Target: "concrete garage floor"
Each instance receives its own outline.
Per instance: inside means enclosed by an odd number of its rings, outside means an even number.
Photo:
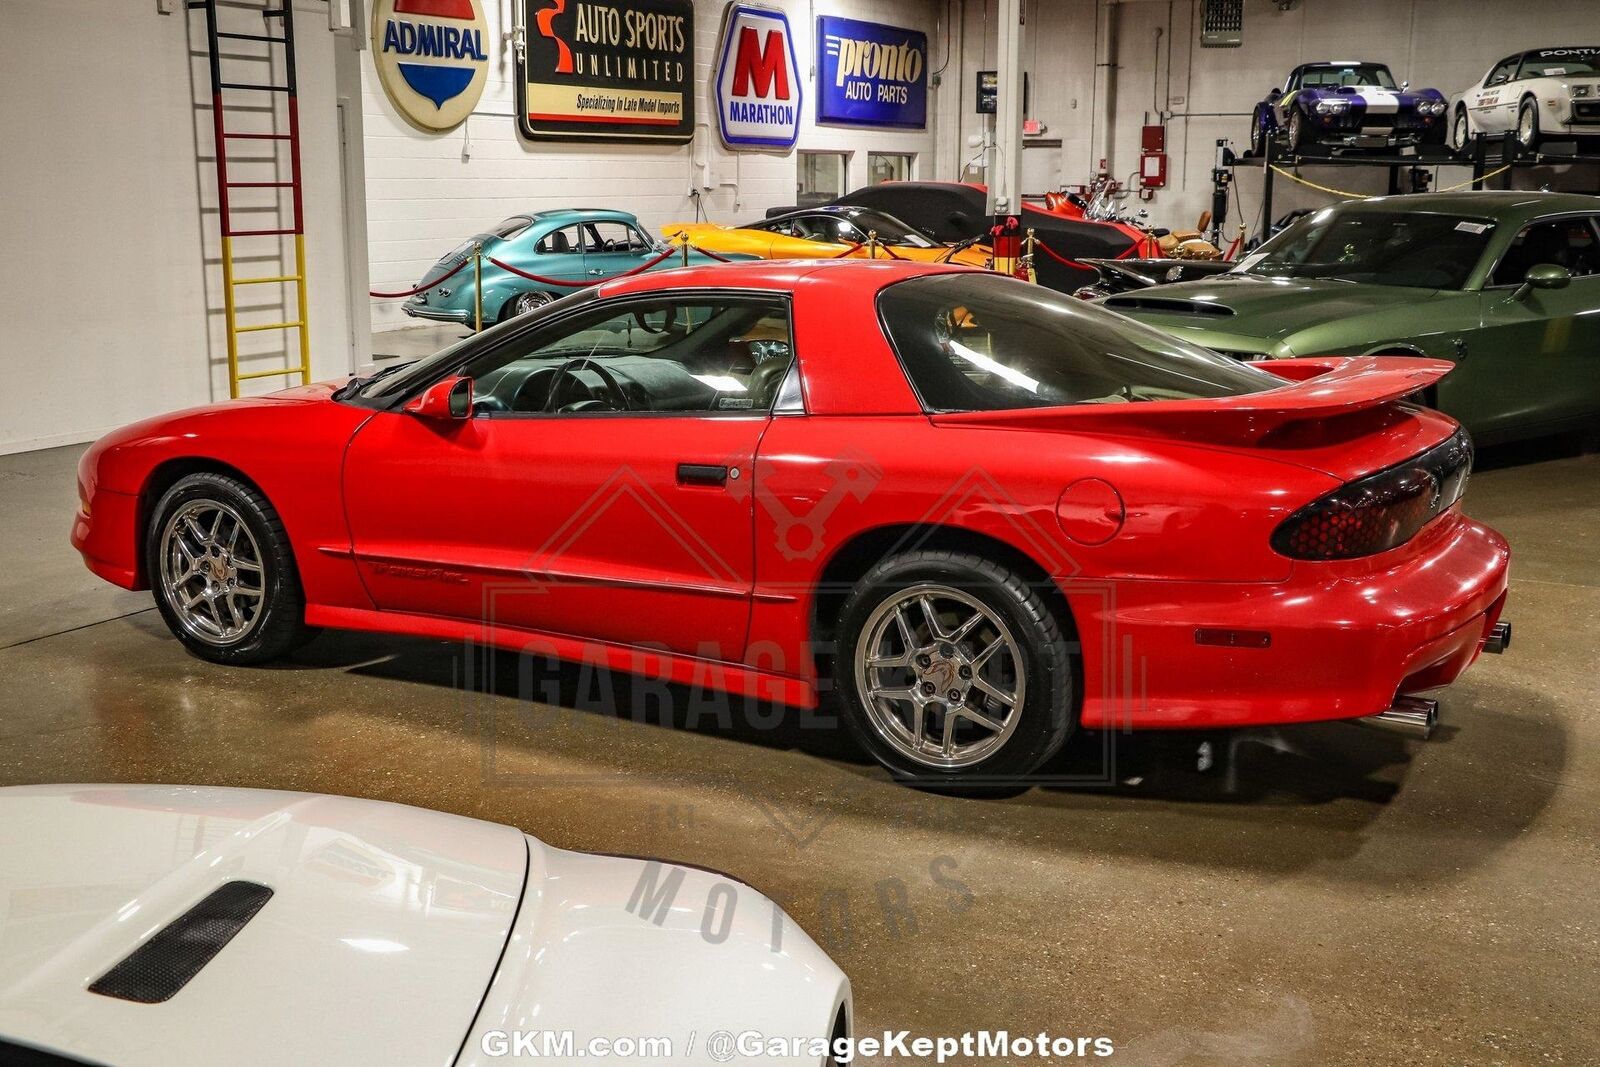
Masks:
[[[692,700],[679,690],[673,726],[591,711],[558,712],[517,694],[528,685],[569,706],[628,706],[629,679],[471,655],[459,645],[325,633],[281,668],[230,671],[191,658],[168,636],[145,596],[117,592],[84,572],[66,543],[77,448],[0,458],[0,783],[103,781],[191,782],[334,792],[412,803],[515,824],[560,847],[670,857],[728,871],[777,897],[853,978],[861,1034],[894,1027],[937,1036],[984,1028],[1113,1038],[1122,1065],[1595,1063],[1600,945],[1600,455],[1567,456],[1554,446],[1489,456],[1468,491],[1469,509],[1512,539],[1514,648],[1483,660],[1443,697],[1447,726],[1427,745],[1344,723],[1282,731],[1278,747],[1241,743],[1233,773],[1196,771],[1194,737],[1116,738],[1118,787],[1032,790],[1008,799],[951,799],[898,787],[853,752],[844,734],[789,717],[778,730],[748,724],[744,706]],[[1100,749],[1086,738],[1065,757],[1063,769],[1092,767]],[[489,665],[496,676],[488,694],[462,690]]]

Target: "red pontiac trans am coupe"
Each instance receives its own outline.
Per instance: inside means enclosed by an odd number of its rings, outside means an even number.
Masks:
[[[83,456],[73,541],[95,573],[128,588],[150,587],[171,631],[198,655],[223,663],[254,664],[285,653],[317,626],[481,640],[802,706],[835,687],[859,742],[899,775],[951,782],[1024,774],[1048,759],[1075,727],[1215,727],[1372,716],[1407,694],[1447,684],[1499,638],[1508,556],[1506,541],[1459,510],[1472,449],[1450,418],[1405,402],[1451,366],[1426,359],[1356,358],[1241,364],[1050,290],[975,270],[900,262],[744,263],[669,271],[603,284],[388,373],[165,415],[106,436]]]

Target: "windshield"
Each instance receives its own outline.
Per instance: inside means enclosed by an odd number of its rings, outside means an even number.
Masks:
[[[1494,228],[1493,220],[1415,211],[1408,212],[1344,211],[1328,209],[1300,219],[1241,262],[1232,273],[1266,277],[1334,280],[1364,284],[1433,289],[1461,289],[1480,260]]]
[[[974,411],[1222,397],[1260,392],[1285,386],[1284,379],[1051,290],[990,274],[961,274],[918,277],[886,288],[878,300],[881,319],[906,373],[928,411]]]
[[[1600,48],[1584,47],[1577,48],[1541,50],[1524,57],[1518,73],[1518,78],[1584,75],[1600,74]]]
[[[854,209],[840,212],[813,213],[785,216],[762,223],[752,224],[749,228],[827,243],[866,243],[875,232],[879,244],[927,248],[940,247],[925,235],[890,215],[866,209]]]
[[[920,232],[890,215],[875,211],[851,211],[848,216],[860,236],[855,240],[864,240],[874,230],[880,243],[923,248],[936,247],[935,243]]]
[[[1379,64],[1352,64],[1310,68],[1303,71],[1301,79],[1301,88],[1328,88],[1344,86],[1372,86],[1393,89],[1396,85],[1387,67]]]
[[[474,355],[483,352],[498,340],[513,337],[524,327],[598,298],[598,290],[592,287],[579,290],[531,313],[514,317],[479,334],[468,334],[457,342],[422,360],[388,368],[370,377],[353,379],[336,395],[336,399],[355,400],[369,406],[384,408],[399,398],[452,372]]]

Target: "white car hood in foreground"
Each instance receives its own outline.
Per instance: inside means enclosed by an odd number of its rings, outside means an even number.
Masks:
[[[552,849],[510,827],[398,805],[319,795],[209,788],[107,785],[0,788],[0,1037],[116,1067],[318,1064],[438,1067],[520,1062],[486,1055],[495,1031],[569,1030],[579,1047],[593,1038],[668,1037],[677,1063],[709,1063],[708,1036],[718,1029],[788,1038],[828,1036],[839,1011],[849,1012],[849,982],[820,949],[763,895],[711,872]],[[238,879],[268,886],[274,895],[195,976],[165,1003],[137,1003],[87,991],[113,966],[216,889]],[[656,878],[650,901],[634,898],[646,873]],[[816,1065],[820,1056],[762,1061]]]
[[[516,829],[413,808],[337,797],[260,791],[161,787],[77,786],[0,789],[0,1035],[118,1066],[201,1064],[447,1064],[453,1061],[496,967],[524,886],[528,857],[526,837]],[[142,942],[226,882],[243,879],[269,886],[275,894],[232,940],[169,1001],[148,1005],[89,993],[86,988]]]

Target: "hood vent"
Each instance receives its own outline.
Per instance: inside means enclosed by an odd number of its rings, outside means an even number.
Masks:
[[[1116,310],[1137,310],[1217,317],[1231,317],[1234,313],[1232,309],[1217,303],[1151,296],[1128,295],[1114,297],[1103,302],[1103,306]]]
[[[272,888],[246,881],[235,881],[224,884],[154,935],[88,987],[91,993],[141,1003],[161,1003],[178,993],[246,925],[273,895]]]

